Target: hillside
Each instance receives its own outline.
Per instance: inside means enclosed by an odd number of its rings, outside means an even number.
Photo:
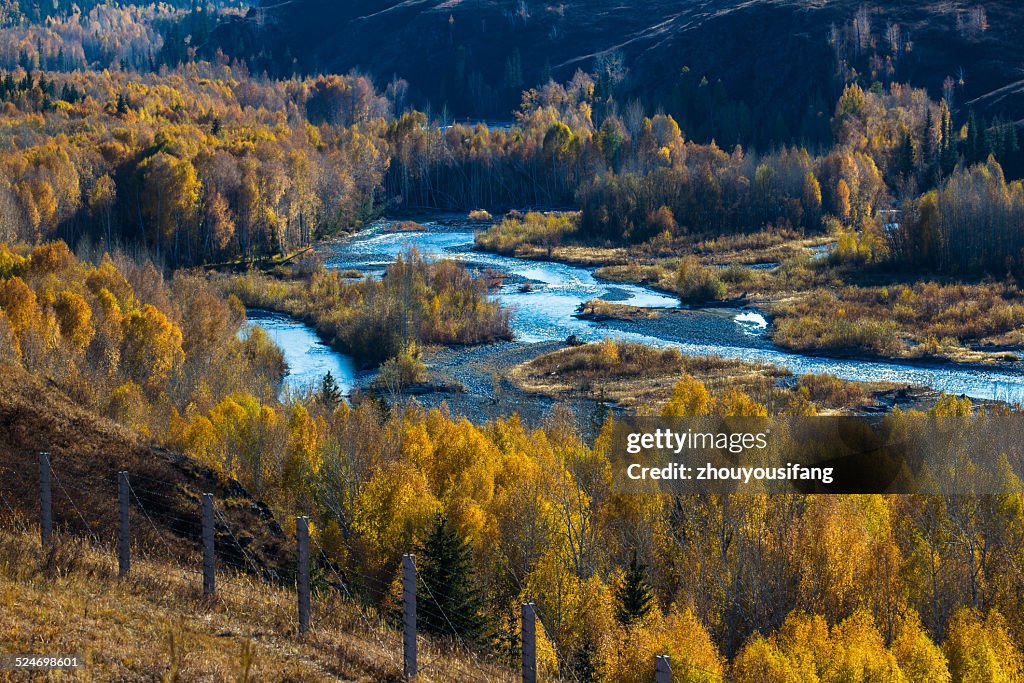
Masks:
[[[641,3],[588,0],[584,2],[383,0],[361,3],[337,3],[326,0],[265,0],[264,7],[222,31],[218,44],[253,58],[258,69],[296,68],[344,72],[354,68],[371,74],[383,87],[394,75],[409,80],[411,96],[460,117],[507,117],[521,90],[547,79],[568,80],[577,69],[608,72],[613,80],[624,74],[620,93],[641,96],[652,106],[695,116],[703,98],[709,100],[702,115],[738,117],[738,127],[756,111],[778,113],[782,122],[768,121],[778,134],[817,133],[814,123],[819,114],[830,115],[840,81],[836,76],[839,58],[870,84],[872,68],[880,81],[897,80],[927,87],[935,98],[942,95],[945,78],[956,81],[954,104],[988,114],[1007,112],[1016,120],[1024,118],[1024,79],[1020,66],[1024,53],[1020,3],[1004,0],[983,3],[924,0],[864,3],[859,0],[647,0]],[[706,76],[711,92],[700,92],[700,81]],[[722,130],[701,120],[690,125]],[[736,100],[746,105],[741,111],[730,108]],[[621,56],[625,71],[619,68],[612,55]]]
[[[139,436],[76,405],[59,390],[13,364],[0,365],[0,473],[8,484],[1,489],[7,505],[0,503],[1,513],[9,513],[8,504],[21,517],[35,521],[38,513],[38,452],[49,451],[54,474],[54,525],[78,535],[87,535],[102,543],[113,543],[116,527],[117,471],[128,470],[133,491],[156,525],[141,520],[135,527],[136,540],[144,547],[185,559],[195,555],[201,535],[200,494],[211,491],[223,503],[223,522],[216,538],[221,561],[238,568],[258,566],[269,576],[289,572],[294,557],[285,549],[285,533],[264,504],[253,499],[236,481],[224,479],[185,456],[146,444]],[[232,536],[227,527],[245,531]]]
[[[326,574],[316,579],[322,590],[314,597],[312,634],[296,639],[293,543],[264,504],[252,498],[235,480],[226,480],[188,457],[147,445],[137,434],[79,407],[58,389],[10,363],[0,364],[0,593],[3,597],[3,652],[77,654],[85,657],[88,674],[95,680],[294,680],[401,681],[401,633],[327,586],[337,580]],[[216,601],[204,598],[199,589],[200,494],[212,490],[218,499],[216,535],[219,569]],[[116,471],[131,473],[133,554],[130,580],[118,579],[114,540],[116,536]],[[505,672],[471,663],[428,641],[422,642],[420,660],[429,664],[422,677],[426,681],[467,680],[467,670],[492,680],[504,680]],[[38,529],[38,451],[51,452],[54,521],[57,544],[40,556]]]

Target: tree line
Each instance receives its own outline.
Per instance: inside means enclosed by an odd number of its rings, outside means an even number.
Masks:
[[[671,115],[648,115],[639,104],[595,120],[600,82],[580,71],[568,82],[526,91],[512,128],[444,124],[408,108],[403,82],[395,80],[382,92],[360,74],[279,80],[255,77],[223,55],[219,59],[141,75],[118,71],[36,72],[18,68],[0,73],[0,92],[10,143],[0,154],[0,239],[31,241],[56,236],[75,244],[83,235],[107,244],[141,245],[170,266],[287,253],[325,235],[356,227],[387,210],[578,206],[582,211],[575,239],[597,243],[635,243],[691,235],[709,237],[778,228],[810,233],[834,230],[865,234],[904,253],[915,241],[905,238],[897,245],[888,224],[913,225],[916,198],[941,187],[981,155],[997,158],[1019,147],[1015,126],[1002,121],[982,125],[974,116],[958,129],[946,101],[932,102],[924,91],[897,84],[868,90],[851,84],[838,100],[832,122],[835,146],[819,155],[795,146],[764,153],[692,142]],[[1021,256],[1008,238],[990,239],[995,253],[973,256],[975,268],[1005,268]],[[966,210],[948,211],[945,231],[969,232]],[[909,209],[910,221],[889,220],[896,207]],[[963,191],[946,193],[947,202],[961,202]],[[931,265],[931,256],[908,258]]]
[[[362,77],[329,77],[300,81],[260,81],[235,72],[229,64],[207,65],[164,75],[130,76],[123,72],[82,72],[37,76],[19,71],[0,76],[8,120],[17,133],[13,147],[0,152],[0,241],[36,240],[59,236],[73,244],[86,235],[111,250],[119,244],[143,247],[171,266],[289,252],[324,235],[359,224],[385,206],[379,190],[388,158],[382,131],[389,103]],[[307,107],[318,126],[305,118]],[[346,107],[335,109],[338,100],[344,100]],[[330,117],[317,114],[326,106]]]

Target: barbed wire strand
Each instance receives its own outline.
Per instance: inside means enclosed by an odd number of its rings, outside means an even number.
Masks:
[[[96,545],[101,547],[104,545],[100,540],[98,536],[87,521],[72,497],[71,497],[58,474],[56,470],[51,464],[49,469],[53,479],[61,490],[70,503],[73,510],[84,526],[85,534],[91,537]]]

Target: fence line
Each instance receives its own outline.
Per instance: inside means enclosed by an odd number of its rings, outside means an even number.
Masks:
[[[459,674],[468,674],[467,680],[486,680],[485,667],[478,653],[469,645],[417,570],[414,554],[403,554],[401,566],[402,600],[402,670],[406,679],[415,679],[441,662],[456,667]],[[256,579],[263,580],[271,574],[278,584],[282,583],[276,570],[261,567],[240,541],[227,517],[217,508],[213,493],[202,493],[199,519],[201,527],[202,571],[180,566],[184,577],[202,575],[201,588],[203,595],[213,598],[225,588],[216,583],[216,528],[218,521],[241,556],[243,567],[248,567]],[[119,578],[126,579],[130,576],[132,547],[131,500],[135,499],[135,507],[149,523],[155,535],[165,547],[169,558],[174,556],[172,545],[153,518],[132,482],[132,474],[123,470],[117,473],[117,535],[115,544]],[[84,534],[100,548],[105,547],[55,471],[48,453],[39,453],[38,481],[40,540],[44,548],[54,544],[52,482],[56,483],[83,527]],[[308,517],[296,516],[296,562],[297,634],[302,638],[313,627],[311,574],[312,560]],[[416,622],[419,611],[447,624],[461,653],[473,662],[471,671],[465,662],[444,660],[439,648],[430,662],[420,663],[418,642],[421,634]],[[521,604],[521,679],[523,683],[538,683],[536,635],[538,622],[543,626],[535,604],[528,601]],[[339,594],[350,603],[362,619],[367,632],[374,637],[383,653],[391,650],[380,638],[380,622],[373,624],[349,589],[349,581],[340,575],[334,563],[320,546],[318,567],[334,574]],[[670,683],[672,678],[670,658],[664,655],[656,655],[654,683]],[[21,520],[23,532],[30,527],[0,490],[0,501],[12,516],[12,525]],[[363,577],[370,589],[385,593],[391,588],[382,581],[368,575]],[[197,521],[169,513],[159,514],[191,527]],[[3,467],[28,488],[26,477],[15,468]],[[502,553],[507,570],[523,592],[523,586]],[[429,601],[422,605],[417,599],[420,584],[425,590]],[[139,475],[140,479],[177,486],[181,484]],[[143,493],[178,501],[174,496],[148,490]]]

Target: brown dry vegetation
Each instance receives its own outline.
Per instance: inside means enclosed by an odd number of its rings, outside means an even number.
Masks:
[[[858,413],[877,404],[895,388],[887,383],[857,383],[826,375],[801,375],[794,386],[778,387],[777,380],[789,376],[788,372],[773,366],[711,356],[700,357],[684,356],[676,348],[659,349],[641,344],[606,341],[567,348],[539,356],[512,369],[508,377],[518,388],[560,399],[580,396],[608,401],[637,414],[656,413],[673,397],[675,388],[681,377],[688,376],[702,382],[712,395],[723,395],[733,390],[745,393],[762,403],[772,412],[791,412],[796,405],[808,401],[820,413]],[[930,409],[934,396],[904,389],[909,405],[921,409]]]
[[[550,256],[554,248],[564,241],[569,241],[574,232],[578,229],[578,214],[553,212],[549,213],[529,212],[524,217],[510,216],[485,231],[477,233],[475,241],[478,248],[503,254],[520,255],[542,249],[545,254]]]
[[[1004,357],[972,353],[968,347],[996,343],[1020,346],[1024,341],[1024,299],[1016,286],[1007,283],[945,284],[927,282],[889,287],[847,287],[837,290],[814,289],[797,300],[774,306],[771,311],[776,318],[774,340],[781,345],[798,350],[842,350],[896,357],[942,357],[956,360],[975,361],[983,358],[989,361]]]
[[[599,268],[594,275],[609,280],[643,284],[676,294],[687,301],[701,303],[746,296],[758,303],[773,316],[772,339],[781,346],[799,351],[834,352],[897,358],[935,358],[966,362],[993,362],[1015,358],[1005,350],[1024,347],[1024,293],[1012,282],[953,282],[937,280],[910,282],[879,266],[862,263],[856,239],[842,239],[832,258],[811,261],[807,250],[816,240],[800,240],[779,244],[769,235],[763,234],[760,241],[770,250],[797,253],[772,269],[753,269],[741,264],[768,261],[772,251],[743,251],[748,239],[718,240],[702,244],[709,250],[701,257],[647,259]],[[742,251],[729,251],[738,244]],[[730,263],[725,269],[713,267]]]
[[[5,651],[79,653],[87,658],[84,680],[333,680],[374,681],[401,680],[400,636],[371,614],[365,619],[355,604],[322,594],[314,603],[314,630],[302,641],[295,637],[294,591],[234,570],[257,567],[265,575],[289,576],[295,564],[294,541],[281,529],[266,506],[250,497],[241,486],[184,456],[149,446],[136,434],[73,403],[54,386],[9,363],[0,364],[0,600]],[[219,565],[232,573],[218,577],[218,599],[202,599],[195,567],[199,567],[200,493],[214,491],[224,526],[218,525],[216,540]],[[131,579],[118,581],[113,547],[116,525],[117,471],[129,470],[134,496],[132,507],[133,559]],[[52,551],[40,555],[37,526],[25,521],[37,519],[38,453],[41,449],[51,452],[54,497],[53,510],[58,542]],[[435,662],[422,678],[434,681],[467,680],[470,664],[424,641],[420,660]],[[500,669],[488,671],[488,679],[503,680]]]
[[[577,317],[588,320],[599,321],[614,319],[621,320],[630,320],[649,319],[658,317],[658,310],[649,308],[632,306],[611,302],[601,299],[592,299],[581,305],[577,313]]]
[[[516,367],[510,372],[510,380],[521,389],[547,395],[557,399],[581,395],[607,400],[631,411],[650,410],[664,404],[673,394],[673,388],[684,374],[701,379],[712,392],[733,387],[767,401],[780,398],[771,387],[775,379],[788,373],[774,367],[715,357],[686,357],[676,349],[658,349],[641,344],[606,341],[568,348],[540,356]]]
[[[385,232],[391,233],[406,232],[416,232],[425,231],[426,229],[423,225],[415,221],[408,220],[389,223],[385,229]]]
[[[74,678],[98,681],[228,681],[401,681],[401,636],[372,613],[361,614],[355,604],[318,595],[313,602],[313,628],[306,637],[296,636],[295,593],[288,588],[276,588],[245,575],[219,575],[216,600],[203,598],[197,575],[165,560],[134,559],[130,577],[119,580],[114,553],[72,537],[60,538],[51,550],[41,553],[36,533],[0,529],[0,608],[4,612],[3,647],[10,652],[79,654],[86,662]],[[422,640],[419,661],[428,663],[418,681],[465,681],[477,676],[498,681],[513,679],[496,666],[483,668]],[[0,680],[19,680],[12,674],[0,674]]]
[[[292,554],[284,548],[285,536],[264,504],[252,499],[240,485],[182,455],[149,445],[132,431],[75,404],[51,384],[10,363],[0,364],[0,473],[1,513],[14,512],[30,520],[38,514],[38,452],[49,451],[54,475],[54,526],[107,541],[113,538],[116,527],[117,471],[128,471],[136,499],[160,526],[159,530],[140,517],[135,525],[138,544],[182,557],[194,557],[201,531],[200,506],[202,492],[213,492],[222,503],[224,519],[241,532],[236,539],[225,533],[218,536],[218,551],[221,561],[236,566],[256,562],[267,575],[292,567]]]
[[[807,390],[808,399],[817,405],[834,409],[840,409],[860,406],[865,404],[868,399],[868,393],[862,384],[841,379],[830,375],[807,374],[800,377],[798,383],[799,387]]]

